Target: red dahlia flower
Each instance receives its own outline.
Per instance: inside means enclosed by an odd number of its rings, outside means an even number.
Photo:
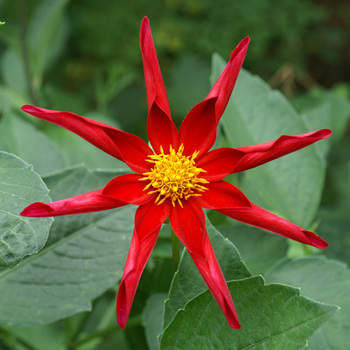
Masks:
[[[167,96],[154,46],[148,19],[144,18],[141,26],[140,41],[147,93],[148,111],[147,130],[151,148],[140,138],[102,123],[84,118],[72,113],[49,110],[28,105],[23,106],[22,110],[32,115],[63,127],[77,134],[105,152],[126,163],[134,173],[119,176],[110,181],[104,188],[63,200],[50,203],[34,203],[23,209],[22,216],[43,217],[85,213],[115,208],[130,204],[139,206],[136,212],[134,233],[117,297],[117,319],[121,328],[125,328],[140,277],[154,247],[162,224],[168,217],[175,233],[188,251],[209,289],[223,311],[231,328],[241,328],[230,293],[208,237],[202,208],[216,210],[234,219],[265,229],[294,240],[320,248],[328,247],[327,243],[315,234],[255,205],[235,186],[223,180],[227,175],[252,168],[300,149],[330,136],[331,131],[326,129],[295,136],[282,136],[276,140],[257,145],[238,148],[222,148],[210,150],[215,142],[217,126],[228,102],[248,48],[249,38],[243,39],[232,53],[229,62],[207,97],[189,112],[178,131],[172,120]]]

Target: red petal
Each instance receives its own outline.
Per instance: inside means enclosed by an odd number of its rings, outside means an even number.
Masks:
[[[20,214],[21,216],[32,217],[46,217],[79,214],[100,211],[120,207],[126,205],[127,203],[121,201],[113,198],[102,195],[102,189],[94,191],[66,199],[53,202],[47,204],[39,202],[34,203],[26,207]]]
[[[294,224],[264,209],[257,206],[246,198],[243,193],[234,186],[224,181],[211,183],[205,186],[209,189],[204,192],[202,196],[193,198],[193,202],[202,207],[208,209],[214,209],[234,219],[278,234],[296,241],[314,246],[321,249],[326,248],[328,245],[324,240],[312,232],[305,230]]]
[[[237,148],[235,149],[246,154],[241,159],[231,171],[233,172],[240,172],[258,166],[275,159],[296,151],[320,140],[327,138],[331,135],[332,131],[328,129],[322,129],[317,131],[316,131],[294,136],[283,135],[279,138],[277,140],[255,145]],[[231,157],[228,161],[233,163],[237,161],[237,158]]]
[[[34,116],[65,128],[75,133],[103,151],[125,162],[133,171],[141,173],[145,172],[150,168],[148,163],[145,160],[149,154],[153,153],[146,143],[138,137],[107,125],[69,112],[63,112],[45,109],[29,105],[25,105],[20,109]]]
[[[240,160],[245,154],[244,153],[232,148],[220,148],[209,152],[202,158],[196,163],[196,166],[205,170],[205,173],[201,173],[200,177],[204,178],[209,181],[218,181],[222,179],[231,173],[233,169]]]
[[[170,203],[167,201],[160,205],[156,205],[153,203],[149,203],[139,207],[135,216],[135,228],[123,275],[119,288],[117,296],[117,307],[116,305],[118,323],[122,329],[124,329],[129,316],[136,290],[142,273],[156,242],[161,225],[168,218],[171,208]]]
[[[157,105],[171,120],[170,108],[167,95],[155,49],[154,45],[151,31],[148,18],[146,16],[142,22],[140,32],[140,44],[143,63],[146,86],[147,94],[148,109],[150,111],[155,101]]]
[[[191,156],[195,151],[199,151],[200,153],[196,160],[198,160],[206,154],[214,144],[216,137],[216,129],[217,129],[215,117],[215,108],[216,98],[208,99],[196,105],[187,115],[181,125],[179,133],[179,145],[184,144],[184,154]]]
[[[162,146],[165,153],[170,153],[170,144],[174,150],[178,148],[178,132],[176,127],[172,120],[167,117],[166,115],[159,107],[155,102],[151,108],[148,115],[147,126],[147,130],[149,139],[155,153],[160,154],[160,146]]]
[[[170,221],[175,233],[187,249],[209,289],[223,311],[227,319],[229,324],[232,328],[239,329],[240,325],[236,311],[229,291],[225,280],[213,250],[205,227],[205,218],[202,210],[190,201],[185,201],[182,208],[179,206],[175,206],[172,211],[170,217]]]
[[[211,90],[206,99],[209,99],[215,97],[217,98],[217,102],[215,107],[216,117],[218,123],[226,107],[231,95],[239,73],[243,64],[244,59],[246,55],[248,47],[250,40],[248,36],[242,40],[231,54],[230,59],[225,68]]]
[[[139,180],[144,176],[137,174],[125,174],[117,177],[111,180],[104,188],[102,194],[106,196],[109,196],[129,204],[140,205],[144,204],[150,201],[155,198],[155,194],[148,194],[149,190],[144,191],[144,189],[147,184],[147,182]]]
[[[219,182],[214,182],[204,185],[208,189],[202,195],[197,197],[193,197],[193,199],[198,206],[208,209],[217,209],[241,207],[248,207],[252,204],[248,199],[243,192],[233,185],[227,182],[223,181],[217,181]]]

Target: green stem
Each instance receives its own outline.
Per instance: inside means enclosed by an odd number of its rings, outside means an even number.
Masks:
[[[6,334],[16,341],[14,342],[16,342],[26,349],[29,350],[35,350],[35,349],[32,345],[28,343],[24,340],[18,337],[14,334],[8,331],[7,329],[1,328],[0,330],[1,332]],[[2,346],[6,346],[7,349],[7,345],[8,344],[0,344],[1,347],[0,347],[2,350]],[[10,348],[10,347],[8,348],[9,350]]]
[[[72,343],[67,346],[67,350],[76,349],[77,347],[82,345],[94,339],[99,338],[103,338],[111,334],[121,330],[119,326],[119,325],[116,324],[108,328],[92,333],[84,338],[80,340],[76,341]],[[128,320],[127,327],[128,329],[137,326],[141,324],[142,320],[142,316],[138,315]]]
[[[172,249],[172,256],[174,271],[176,272],[178,269],[178,267],[180,259],[180,243],[178,238],[175,234],[173,230],[174,229],[171,229],[171,233]]]

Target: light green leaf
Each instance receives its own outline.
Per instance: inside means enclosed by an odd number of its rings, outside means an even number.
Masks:
[[[63,168],[64,164],[63,156],[56,144],[49,139],[45,134],[37,130],[30,124],[17,117],[14,113],[5,113],[0,123],[0,144],[3,149],[8,152],[14,153],[32,165],[37,172],[42,176],[48,175],[48,174]]]
[[[73,215],[56,219],[53,228],[57,231],[62,228],[63,234],[56,234],[56,240],[46,247],[39,253],[25,260],[13,270],[3,271],[0,275],[0,324],[10,326],[25,326],[43,324],[67,317],[82,311],[91,310],[91,301],[116,283],[121,278],[133,230],[133,220],[135,209],[132,205],[121,208],[94,214]],[[102,182],[112,177],[112,173],[91,172],[85,169],[85,173],[76,169],[65,170],[62,175],[56,174],[48,179],[60,179],[67,184],[71,180],[71,187],[67,186],[65,193],[59,194],[62,189],[58,183],[52,192],[55,198],[65,195],[70,196],[89,191],[99,188]],[[53,182],[47,179],[47,183]],[[116,172],[114,176],[120,175]]]
[[[325,90],[318,88],[311,89],[311,91],[292,101],[297,110],[301,112],[303,118],[310,129],[316,129],[327,128],[332,129],[333,133],[331,139],[330,137],[329,142],[333,143],[340,140],[346,131],[347,122],[348,122],[350,114],[350,103],[348,98],[340,93],[332,90]]]
[[[164,318],[164,325],[166,326],[173,318],[179,309],[183,308],[189,300],[206,290],[207,288],[201,276],[187,251],[185,249],[179,265],[178,271],[175,274],[169,293],[169,297],[166,303]],[[245,265],[241,260],[239,253],[233,244],[227,239],[226,239],[207,220],[207,230],[215,253],[226,280],[232,280],[241,279],[250,276],[250,274]]]
[[[2,76],[4,80],[5,85],[11,88],[18,93],[25,96],[27,89],[27,83],[25,77],[24,66],[17,52],[11,49],[7,49],[3,54],[1,60],[1,70]]]
[[[319,155],[314,146],[310,146],[304,149],[269,163],[245,172],[241,188],[252,201],[272,211],[305,228],[309,228],[313,221],[319,204],[324,182],[325,162]],[[238,78],[237,83],[222,120],[224,131],[230,146],[237,147],[257,144],[277,139],[283,134],[294,135],[308,132],[307,126],[290,104],[279,92],[271,90],[269,86],[259,78],[242,69]],[[217,78],[226,64],[217,54],[213,59],[213,81]]]
[[[293,350],[301,349],[315,330],[332,315],[336,307],[315,302],[299,295],[300,291],[294,288],[277,284],[265,285],[262,277],[252,277],[244,280],[229,282],[228,284],[230,291],[233,296],[242,327],[241,330],[234,330],[230,328],[222,312],[214,299],[208,291],[191,300],[186,306],[184,310],[180,310],[163,334],[160,348],[166,350],[175,350],[189,349],[193,350],[230,349],[234,350],[243,349],[279,350],[284,349]]]
[[[238,249],[243,260],[253,275],[258,275],[263,273],[273,266],[278,261],[286,256],[288,248],[288,242],[282,237],[248,225],[237,224],[235,225],[227,225],[219,227],[220,232],[232,242]],[[255,247],[259,247],[259,249],[255,249]]]
[[[18,106],[22,106],[23,105],[27,102],[25,98],[23,98],[23,96],[12,89],[8,87],[4,86],[0,86],[0,112],[5,112],[10,111],[14,109],[18,109]]]
[[[313,350],[344,350],[348,349],[350,341],[350,335],[349,331],[350,325],[350,301],[349,297],[350,283],[350,272],[346,265],[334,260],[329,260],[321,256],[317,256],[293,260],[287,260],[278,265],[266,275],[266,280],[270,282],[278,282],[300,287],[303,295],[312,298],[321,302],[335,304],[341,307],[337,314],[314,334],[310,341],[308,349]]]
[[[49,135],[59,146],[66,156],[66,161],[68,165],[74,166],[78,164],[83,164],[92,169],[100,168],[105,169],[130,169],[123,162],[102,151],[78,136],[62,128],[57,127],[55,124],[51,126],[48,126],[47,131]]]
[[[167,298],[167,294],[163,293],[158,293],[152,295],[147,301],[147,303],[143,313],[142,323],[145,329],[146,337],[148,346],[150,350],[159,350],[159,345],[158,337],[162,332],[163,328],[162,327],[163,323],[164,303]]]
[[[52,219],[47,218],[39,219],[20,217],[19,214],[25,207],[33,201],[50,201],[47,188],[37,173],[33,171],[32,167],[24,162],[19,158],[11,154],[0,152],[0,266],[12,267],[19,263],[24,257],[35,253],[43,247],[47,239]]]

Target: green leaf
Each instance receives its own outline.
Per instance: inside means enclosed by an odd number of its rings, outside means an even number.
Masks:
[[[32,72],[34,79],[35,87],[38,88],[41,84],[44,72],[49,66],[61,51],[67,35],[68,24],[64,17],[64,11],[69,0],[42,0],[39,4],[34,13],[28,26],[28,43]]]
[[[317,300],[321,302],[339,305],[341,308],[336,315],[314,334],[309,343],[309,349],[314,350],[320,349],[325,350],[344,350],[348,349],[350,341],[350,335],[349,331],[350,325],[350,301],[349,297],[350,283],[350,272],[346,265],[334,260],[329,260],[321,256],[317,256],[293,260],[286,260],[276,267],[266,275],[266,280],[270,282],[279,282],[301,287],[301,291],[303,295]]]
[[[37,173],[34,172],[31,166],[27,164],[17,157],[11,154],[0,152],[0,266],[12,267],[19,263],[24,257],[35,253],[43,247],[47,239],[52,219],[45,218],[39,219],[20,217],[19,214],[27,205],[34,201],[50,201],[47,188]]]
[[[92,169],[98,168],[107,169],[130,169],[123,162],[102,151],[78,136],[62,128],[60,128],[55,125],[49,125],[46,130],[48,134],[59,146],[61,150],[65,153],[67,164],[73,166],[79,164],[83,164]]]
[[[327,128],[332,129],[333,133],[332,136],[329,140],[329,142],[333,143],[340,140],[344,135],[346,131],[346,128],[350,113],[350,103],[347,97],[333,90],[325,90],[318,88],[311,89],[311,91],[292,101],[297,110],[301,112],[306,124],[313,129]]]
[[[158,293],[152,295],[147,301],[147,303],[143,313],[142,323],[145,329],[146,337],[148,346],[150,350],[159,350],[159,345],[158,336],[162,333],[163,327],[162,328],[163,322],[164,303],[167,298],[167,294],[163,293]]]
[[[37,130],[30,124],[17,117],[14,113],[5,113],[0,123],[0,144],[3,149],[8,152],[14,153],[32,165],[37,172],[42,176],[47,175],[64,167],[64,159],[62,154],[55,143],[50,140],[45,134]]]
[[[313,221],[319,204],[324,182],[325,164],[313,145],[304,149],[269,163],[245,172],[241,188],[252,201],[265,208],[271,210],[293,222],[308,229]],[[283,134],[295,135],[309,132],[304,122],[286,99],[278,91],[272,91],[268,85],[259,78],[242,69],[238,78],[237,83],[222,120],[224,131],[230,146],[237,147],[257,144],[277,139]],[[217,78],[226,64],[217,54],[213,59],[213,80]]]
[[[235,225],[226,225],[219,228],[220,232],[232,242],[237,247],[244,262],[247,266],[252,275],[258,275],[263,273],[273,266],[278,261],[286,256],[288,248],[288,244],[285,238],[248,225],[237,224]],[[259,249],[254,249],[254,247],[259,247]]]
[[[316,329],[330,317],[337,308],[333,306],[318,303],[301,296],[298,289],[277,284],[265,285],[262,277],[254,277],[228,283],[230,291],[233,296],[242,327],[241,330],[234,330],[230,328],[222,312],[214,299],[208,291],[191,300],[184,309],[179,311],[172,322],[165,330],[162,337],[160,348],[165,350],[178,349],[204,350],[208,349],[274,349],[279,350],[283,349],[294,350],[300,349],[307,344],[307,340]]]
[[[3,112],[10,111],[14,109],[18,110],[18,106],[20,106],[24,105],[27,101],[23,96],[12,89],[6,86],[1,86],[0,84],[0,111]]]
[[[178,271],[175,274],[169,293],[169,298],[166,302],[164,317],[164,325],[167,325],[175,315],[179,309],[183,308],[189,300],[206,290],[207,288],[201,276],[187,251],[185,249],[179,265]],[[215,253],[226,280],[231,280],[242,279],[251,275],[244,264],[241,260],[240,256],[236,248],[230,241],[226,239],[207,220],[207,230]]]
[[[19,56],[18,53],[11,49],[7,49],[3,54],[1,60],[1,70],[2,76],[4,80],[4,84],[11,88],[18,93],[25,96],[27,89],[27,83],[25,77],[24,65]]]
[[[45,182],[50,189],[50,195],[53,201],[56,201],[98,189],[103,187],[113,178],[124,173],[124,171],[108,171],[90,170],[83,166],[76,166],[78,167],[69,168],[44,178]],[[54,222],[50,231],[50,235],[48,240],[48,244],[55,242],[89,225],[105,216],[110,215],[112,211],[101,211],[103,212],[90,213],[86,215],[72,215],[57,217]]]
[[[37,325],[55,321],[83,311],[91,310],[91,301],[116,283],[121,278],[133,230],[134,205],[99,213],[91,214],[74,215],[55,219],[54,227],[57,231],[61,228],[63,232],[61,235],[56,234],[56,240],[40,252],[24,261],[14,269],[0,273],[0,324],[10,326],[22,326]],[[67,186],[64,195],[77,195],[77,189],[80,193],[97,189],[106,179],[111,177],[112,173],[92,172],[87,170],[79,172],[75,169],[71,169],[59,174],[53,175],[46,183],[51,183],[54,178],[61,179],[67,184],[71,180],[71,187]],[[63,194],[58,193],[62,189],[58,183],[52,192],[56,198]],[[65,224],[60,227],[60,221]],[[120,175],[115,171],[114,176]]]

